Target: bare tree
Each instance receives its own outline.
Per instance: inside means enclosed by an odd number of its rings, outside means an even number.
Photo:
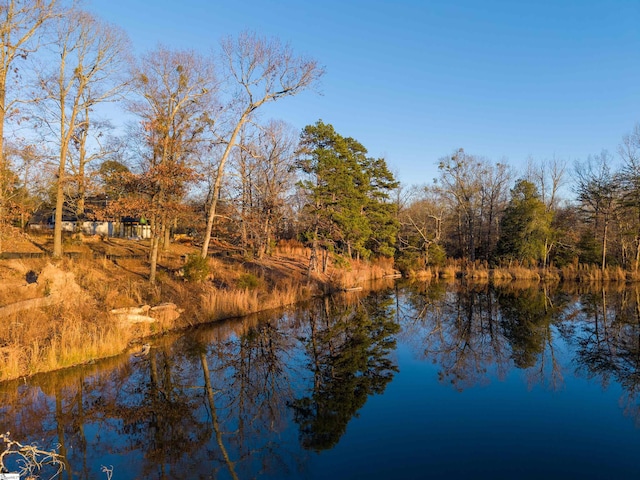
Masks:
[[[560,188],[565,184],[567,169],[567,161],[558,158],[554,155],[551,159],[546,159],[536,163],[533,158],[529,158],[527,168],[526,179],[530,181],[536,185],[543,201],[549,211],[557,209],[559,200],[558,196]]]
[[[149,218],[151,227],[150,282],[154,284],[160,239],[174,217],[186,192],[186,186],[195,179],[195,165],[209,120],[207,113],[211,108],[217,86],[212,64],[208,59],[190,51],[173,51],[160,47],[142,58],[135,70],[135,87],[140,99],[132,103],[129,109],[140,118],[139,134],[143,148],[140,154],[142,172],[133,178],[133,189],[139,197],[129,198],[138,204],[129,204],[129,209],[136,210]]]
[[[8,86],[11,74],[19,71],[16,65],[16,61],[25,58],[37,49],[39,42],[35,41],[45,24],[55,16],[59,0],[0,0],[0,223],[4,222],[6,203],[6,190],[8,186],[6,179],[7,167],[5,147],[4,143],[6,123],[16,107],[18,97],[17,88],[13,89]],[[2,235],[0,235],[0,253],[2,250]]]
[[[228,105],[225,113],[229,115],[229,131],[218,140],[226,146],[217,164],[208,208],[207,223],[201,254],[203,258],[207,256],[225,167],[231,153],[237,143],[241,129],[258,109],[267,103],[289,96],[293,96],[314,85],[324,72],[316,61],[294,55],[290,47],[274,39],[269,40],[252,33],[244,33],[236,38],[227,38],[221,43],[223,63],[226,68],[226,80],[233,86],[232,99]]]
[[[481,203],[480,210],[480,218],[481,222],[480,229],[480,251],[483,255],[484,259],[488,261],[491,257],[496,247],[500,233],[499,228],[501,218],[507,203],[508,190],[512,177],[511,168],[504,162],[499,162],[494,165],[488,164],[485,166],[484,177],[480,190]]]
[[[439,245],[442,239],[443,229],[443,220],[445,213],[445,203],[438,195],[438,189],[426,186],[421,188],[415,187],[406,196],[406,204],[399,212],[399,220],[401,227],[399,238],[399,250],[408,252],[415,250],[421,254],[423,266],[429,265],[431,261],[430,254],[433,245]]]
[[[619,198],[619,181],[609,167],[612,161],[611,156],[606,150],[597,155],[589,157],[586,163],[578,163],[575,168],[576,182],[576,192],[582,207],[582,211],[590,222],[594,225],[594,237],[601,236],[601,269],[605,270],[609,235],[609,228],[617,207]]]
[[[5,160],[9,168],[5,173],[7,181],[11,183],[12,189],[5,191],[8,204],[5,214],[13,219],[19,219],[21,228],[25,230],[27,220],[32,213],[36,211],[43,201],[52,183],[53,176],[44,161],[44,153],[40,147],[33,143],[24,141],[5,142]]]
[[[233,163],[235,167],[238,198],[237,203],[242,224],[241,229],[244,245],[250,244],[258,257],[269,253],[270,246],[275,236],[277,225],[283,219],[287,194],[293,189],[294,177],[293,167],[298,135],[288,124],[280,121],[271,121],[263,126],[256,126],[252,140],[243,139],[243,148],[237,150],[238,154]]]
[[[640,267],[640,124],[637,124],[631,132],[623,137],[623,141],[619,148],[619,154],[623,160],[622,170],[620,175],[622,192],[621,204],[625,212],[627,228],[624,231],[628,233],[623,237],[623,244],[629,244],[629,248],[624,248],[623,250],[632,250],[632,262],[634,271],[637,272]]]
[[[68,164],[72,142],[76,139],[79,132],[90,128],[89,112],[100,103],[112,100],[122,92],[125,84],[119,74],[124,68],[129,49],[126,35],[114,26],[99,21],[89,13],[79,10],[72,10],[59,22],[55,42],[56,53],[60,59],[55,73],[41,79],[40,84],[46,96],[46,101],[43,105],[44,110],[43,122],[57,138],[59,154],[55,217],[53,255],[59,258],[62,254],[62,224]]]
[[[66,200],[73,200],[77,222],[77,230],[81,230],[82,222],[85,218],[87,195],[95,191],[94,175],[96,171],[95,165],[118,153],[121,146],[115,137],[110,133],[113,129],[111,122],[94,117],[92,108],[87,105],[82,113],[78,128],[72,137],[71,146],[69,153],[69,162],[71,193]]]
[[[440,159],[439,166],[441,173],[440,181],[443,188],[443,193],[449,200],[458,217],[458,241],[460,252],[472,262],[475,261],[476,255],[477,229],[480,217],[481,195],[482,186],[487,169],[486,162],[478,157],[465,153],[463,149],[458,149],[453,155]]]

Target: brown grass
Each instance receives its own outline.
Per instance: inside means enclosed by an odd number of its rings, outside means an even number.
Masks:
[[[434,278],[438,278],[439,274],[438,270],[429,266],[425,268],[417,270],[409,270],[407,273],[407,277],[411,279],[422,280],[429,280]]]
[[[568,281],[587,282],[591,283],[596,282],[623,282],[636,280],[635,276],[632,272],[628,272],[619,267],[608,267],[603,271],[600,267],[593,265],[584,265],[580,264],[567,266],[561,269],[559,273],[562,279]]]
[[[280,240],[277,245],[274,251],[274,255],[293,256],[300,257],[304,257],[308,258],[309,253],[309,249],[305,247],[302,243],[296,240]]]
[[[452,279],[457,277],[461,269],[454,264],[450,264],[445,266],[438,269],[438,277],[445,279]]]
[[[64,276],[71,272],[75,287],[61,296],[61,302],[45,307],[35,304],[32,309],[9,315],[0,324],[0,381],[45,372],[115,355],[124,351],[144,337],[203,322],[239,316],[292,304],[326,292],[329,279],[323,276],[306,277],[307,253],[301,245],[291,242],[278,248],[281,256],[249,262],[234,253],[226,255],[224,246],[217,247],[224,254],[210,259],[211,277],[204,283],[189,283],[178,275],[182,264],[174,250],[161,255],[158,267],[158,283],[153,287],[147,280],[149,266],[144,256],[144,242],[89,239],[80,246],[95,253],[55,261],[55,266]],[[25,273],[30,270],[43,271],[51,259],[0,261],[0,294],[0,307],[35,298],[47,298],[49,287],[41,282],[26,287]],[[122,324],[108,313],[115,308],[154,305],[167,301],[175,303],[186,311],[176,320],[159,320],[151,324]],[[342,278],[334,268],[335,277],[345,284],[383,276],[393,272],[392,261],[386,260],[370,264],[358,263]],[[108,260],[101,255],[122,255],[118,259]],[[181,244],[182,256],[189,247]],[[128,251],[135,258],[124,258]],[[41,243],[46,245],[48,240],[42,237]]]
[[[309,298],[312,291],[306,286],[289,282],[285,282],[278,287],[269,291],[264,291],[257,289],[230,289],[226,290],[210,288],[202,294],[202,309],[209,320],[214,321],[233,317],[237,317],[290,305]]]
[[[91,360],[114,355],[123,351],[134,337],[140,333],[109,321],[106,314],[101,315],[92,304],[87,304],[85,297],[65,298],[64,303],[43,309],[34,309],[13,315],[4,322],[0,334],[0,380],[4,380],[79,364]]]
[[[396,274],[393,263],[393,259],[382,258],[370,262],[351,260],[347,261],[343,260],[337,265],[332,266],[328,273],[329,286],[335,289],[343,290],[361,286],[367,282]]]
[[[505,268],[495,268],[491,270],[490,278],[502,280],[506,279],[517,280],[540,281],[541,277],[539,269],[528,268],[517,265]]]

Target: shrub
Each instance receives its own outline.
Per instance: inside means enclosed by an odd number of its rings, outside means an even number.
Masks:
[[[237,283],[237,287],[240,289],[245,289],[252,290],[256,288],[260,285],[260,279],[254,275],[250,273],[245,273],[240,276]]]
[[[412,251],[403,251],[399,252],[395,260],[395,265],[401,273],[405,276],[409,276],[413,272],[424,268],[424,262],[422,258],[418,252]]]
[[[210,273],[209,263],[207,258],[203,258],[198,254],[190,254],[187,258],[187,260],[183,268],[185,280],[186,279],[193,282],[201,282],[205,280]]]
[[[433,266],[443,266],[446,262],[446,252],[443,246],[438,244],[433,243],[429,245],[428,250],[429,260],[428,265]]]

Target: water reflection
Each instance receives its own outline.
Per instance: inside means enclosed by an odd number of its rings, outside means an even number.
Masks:
[[[580,372],[598,381],[605,387],[612,382],[618,383],[623,387],[624,393],[621,403],[625,406],[625,414],[632,416],[640,423],[639,395],[640,391],[640,286],[611,293],[604,289],[582,295],[582,309],[585,316],[591,320],[584,324],[581,334],[577,339],[577,360]]]
[[[354,307],[346,309],[326,299],[317,310],[309,315],[308,331],[303,340],[308,360],[307,367],[313,374],[313,385],[310,391],[295,399],[291,404],[294,410],[294,420],[299,425],[302,448],[318,451],[331,448],[336,445],[346,430],[348,422],[365,403],[370,394],[382,394],[398,369],[388,355],[397,346],[394,336],[401,328],[394,320],[393,297],[376,292]]]
[[[521,373],[527,389],[563,390],[568,379],[584,377],[596,388],[619,387],[624,414],[640,420],[640,288],[558,290],[535,285],[512,284],[501,288],[463,283],[447,284],[436,283],[390,287],[362,296],[331,297],[284,313],[255,316],[157,340],[147,356],[114,358],[78,369],[0,385],[0,429],[23,441],[36,441],[45,448],[58,447],[68,460],[63,478],[105,478],[100,466],[113,465],[115,478],[314,478],[323,474],[320,454],[337,449],[371,398],[383,396],[403,367],[396,358],[399,345],[429,365],[436,365],[439,386],[462,392],[506,382],[514,372]],[[392,413],[402,420],[402,404]],[[380,445],[380,461],[384,461],[384,445]],[[431,370],[424,368],[419,375],[429,375]]]
[[[490,368],[499,380],[503,380],[512,368],[524,370],[531,386],[540,385],[556,390],[562,388],[564,374],[585,374],[606,388],[613,380],[624,387],[629,413],[637,416],[637,400],[640,382],[640,287],[621,288],[617,285],[610,289],[600,286],[595,290],[583,285],[574,285],[574,290],[535,284],[511,284],[497,288],[484,284],[455,284],[445,288],[428,284],[408,286],[402,317],[403,335],[426,360],[434,361],[440,366],[439,379],[459,390],[488,383],[493,376],[486,373]]]

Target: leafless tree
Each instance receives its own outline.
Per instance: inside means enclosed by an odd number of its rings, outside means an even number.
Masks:
[[[471,262],[475,261],[476,255],[477,229],[480,217],[481,197],[482,187],[487,166],[487,162],[473,155],[465,153],[462,148],[450,155],[439,160],[439,168],[441,172],[440,179],[444,196],[448,199],[457,216],[458,232],[458,241],[460,252]]]
[[[222,56],[222,64],[226,67],[225,78],[228,84],[231,98],[225,109],[227,130],[224,134],[219,126],[217,130],[219,137],[218,141],[223,143],[225,148],[215,170],[209,200],[207,222],[201,254],[203,258],[207,256],[211,235],[216,214],[225,167],[232,151],[237,145],[241,129],[252,117],[256,111],[265,104],[289,96],[293,96],[313,86],[323,74],[323,70],[316,61],[295,55],[290,47],[274,39],[267,39],[252,33],[244,32],[236,38],[227,38],[221,42]]]
[[[243,148],[236,150],[237,154],[233,164],[235,173],[234,182],[238,201],[234,202],[238,207],[241,223],[241,231],[244,245],[250,244],[258,258],[267,253],[275,236],[277,226],[282,220],[284,216],[286,197],[292,191],[294,184],[293,166],[298,134],[286,123],[279,121],[271,121],[263,126],[258,126],[254,129],[251,142],[246,137],[243,141]]]
[[[600,155],[590,156],[585,163],[577,163],[575,167],[576,185],[576,192],[584,214],[589,222],[593,224],[593,234],[594,238],[600,237],[601,243],[601,269],[605,270],[609,236],[609,229],[617,208],[620,192],[618,179],[610,167],[612,161],[611,156],[607,151],[603,151]]]
[[[131,103],[130,110],[141,119],[138,131],[143,149],[140,153],[141,173],[135,180],[135,189],[140,195],[130,207],[149,217],[151,224],[150,281],[154,284],[160,241],[186,192],[185,187],[195,179],[197,159],[209,119],[207,112],[211,109],[217,87],[212,63],[207,58],[190,51],[174,51],[159,47],[142,58],[135,69],[135,87],[139,99]]]
[[[622,200],[621,202],[624,209],[624,218],[626,225],[623,232],[626,232],[622,240],[623,244],[623,251],[632,251],[628,256],[632,258],[633,271],[637,272],[640,267],[640,123],[634,127],[631,133],[625,135],[619,149],[619,154],[623,161],[621,174]]]
[[[420,188],[416,188],[404,195],[405,204],[398,214],[401,227],[399,238],[399,247],[401,251],[416,250],[420,252],[425,266],[430,263],[429,253],[431,245],[436,245],[441,242],[443,231],[443,220],[446,209],[445,202],[438,196],[438,189],[427,186]]]
[[[54,44],[54,52],[60,59],[55,65],[56,71],[40,78],[40,85],[45,94],[46,101],[41,104],[43,109],[42,122],[56,138],[59,149],[53,255],[59,258],[62,254],[62,222],[68,166],[72,144],[81,130],[88,130],[91,124],[89,114],[98,104],[112,100],[122,92],[125,84],[120,75],[125,66],[127,54],[130,50],[126,35],[114,26],[99,21],[89,13],[79,10],[72,10],[59,21]]]
[[[480,251],[484,259],[488,261],[492,255],[496,247],[500,233],[499,228],[500,220],[507,204],[508,190],[513,178],[511,168],[504,162],[499,162],[495,164],[488,164],[485,166],[484,175],[480,191],[481,202],[480,209]]]
[[[4,141],[6,124],[11,115],[16,112],[17,104],[20,96],[18,90],[20,82],[10,85],[11,75],[19,71],[17,64],[18,60],[24,59],[38,48],[39,44],[38,39],[44,25],[55,17],[60,0],[0,0],[0,223],[4,222],[6,203],[6,192],[8,184],[6,177],[8,171]],[[2,250],[2,236],[0,231],[0,253]]]
[[[566,183],[567,165],[566,161],[558,158],[554,155],[551,159],[546,159],[537,163],[532,157],[528,159],[526,178],[537,186],[543,201],[547,207],[547,211],[551,211],[558,208],[560,188]]]

